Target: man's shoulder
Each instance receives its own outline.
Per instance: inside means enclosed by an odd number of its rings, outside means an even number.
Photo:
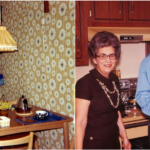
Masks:
[[[144,66],[150,66],[150,54],[148,55],[142,60],[141,65]]]

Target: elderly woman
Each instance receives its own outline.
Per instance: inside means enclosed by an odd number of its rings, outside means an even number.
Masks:
[[[119,109],[121,105],[119,90],[120,90],[119,84],[119,80],[117,76],[111,72],[115,68],[116,63],[120,56],[120,44],[118,38],[113,34],[109,32],[104,31],[98,33],[93,37],[89,46],[89,53],[93,62],[95,65],[95,69],[91,70],[89,74],[86,75],[77,81],[76,86],[76,116],[75,120],[76,128],[75,127],[76,135],[75,133],[76,139],[75,138],[76,143],[75,148],[78,149],[120,149],[119,136],[122,138],[123,144],[124,149],[131,149],[131,145],[129,141],[124,127]]]

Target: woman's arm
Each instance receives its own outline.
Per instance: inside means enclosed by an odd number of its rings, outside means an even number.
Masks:
[[[119,115],[118,120],[118,122],[117,123],[119,127],[120,136],[121,136],[123,143],[124,150],[125,149],[131,149],[131,144],[128,139],[124,125],[122,119],[120,111],[118,111],[118,117]]]
[[[85,130],[87,124],[88,108],[89,110],[90,101],[88,100],[76,98],[75,101],[76,101],[75,108],[75,149],[82,149],[83,147],[83,141]]]

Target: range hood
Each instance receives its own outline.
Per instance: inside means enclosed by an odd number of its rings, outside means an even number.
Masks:
[[[88,42],[90,42],[92,38],[97,32],[106,31],[114,33],[118,38],[119,39],[121,43],[143,42],[150,41],[150,27],[88,27]]]

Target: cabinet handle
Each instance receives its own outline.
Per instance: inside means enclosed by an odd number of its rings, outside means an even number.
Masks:
[[[80,44],[78,40],[79,40],[78,36],[76,37],[77,41],[77,46],[78,50],[77,48],[77,53],[79,53],[79,46]]]
[[[132,7],[131,5],[132,9],[132,15],[134,12],[134,5],[132,1]]]
[[[121,2],[119,6],[120,10],[119,12],[121,15],[122,11],[122,7]]]
[[[92,13],[90,9],[89,14],[89,16],[92,17]]]

